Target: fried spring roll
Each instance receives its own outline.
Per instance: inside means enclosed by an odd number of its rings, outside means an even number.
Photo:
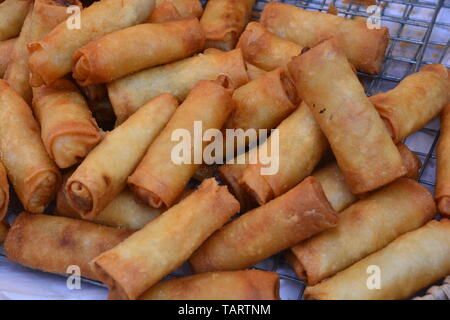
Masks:
[[[84,221],[41,214],[31,214],[24,212],[19,215],[14,222],[8,234],[4,244],[6,253],[8,259],[28,267],[54,273],[65,274],[69,272],[68,267],[74,265],[79,267],[81,271],[81,276],[94,280],[98,279],[89,266],[90,261],[103,252],[117,245],[130,235],[130,231],[117,229],[99,225]]]
[[[189,133],[192,138],[196,131],[196,122],[201,122],[202,130],[215,129],[221,129],[233,108],[228,80],[224,79],[223,83],[214,81],[202,80],[193,88],[184,102],[177,110],[164,129],[151,146],[137,168],[128,179],[128,184],[139,199],[145,203],[155,208],[159,208],[163,206],[170,207],[180,195],[192,176],[203,162],[196,160],[195,151],[190,153],[188,161],[177,163],[173,160],[173,149],[180,144],[179,140],[174,140],[172,136],[175,130],[183,130]],[[199,154],[203,155],[203,151],[208,142],[202,142]],[[197,143],[192,140],[192,144]]]
[[[315,286],[306,288],[304,296],[308,299],[331,300],[352,300],[356,299],[367,300],[379,300],[404,299],[408,298],[421,289],[428,286],[450,274],[450,220],[444,219],[440,221],[433,220],[417,230],[404,234],[379,251],[372,254],[329,279],[322,282]],[[373,273],[373,266],[378,267],[380,279],[379,288],[375,289],[368,287],[369,278]]]
[[[32,3],[32,0],[4,0],[0,5],[0,41],[2,41],[19,35],[20,32],[25,19],[28,13],[29,8]]]
[[[10,228],[9,224],[4,220],[3,219],[0,223],[0,244],[3,244],[6,238]]]
[[[150,23],[137,25],[111,33],[91,42],[77,50],[73,57],[73,77],[83,86],[98,83],[106,83],[140,70],[186,58],[203,49],[205,40],[203,31],[197,18],[192,18],[163,23]]]
[[[440,117],[440,134],[437,150],[436,193],[435,197],[440,214],[450,218],[450,103],[448,103],[443,110]]]
[[[102,134],[83,97],[73,83],[66,79],[59,79],[49,86],[43,86],[34,90],[33,105],[34,112],[41,127],[41,136],[47,151],[50,156],[60,168],[67,168],[82,161],[85,157],[102,139]]]
[[[167,123],[177,107],[177,100],[169,94],[163,94],[149,102],[125,122],[107,134],[101,143],[93,149],[68,180],[66,184],[66,190],[70,203],[83,219],[93,219],[126,187],[126,179],[134,170],[145,153],[148,147]]]
[[[118,123],[122,122],[146,102],[150,99],[162,93],[167,92],[176,96],[180,101],[184,100],[189,92],[199,80],[213,80],[221,75],[225,75],[230,78],[233,85],[237,88],[248,82],[248,77],[240,50],[235,50],[227,53],[207,54],[202,54],[166,65],[157,67],[142,71],[126,77],[119,79],[108,84],[108,93],[116,115]]]
[[[363,88],[335,39],[330,39],[297,57],[288,64],[289,71],[294,80],[299,94],[308,105],[314,117],[330,144],[339,166],[343,172],[347,182],[353,193],[360,194],[376,189],[406,174],[406,170],[402,164],[401,157],[384,124],[377,112],[366,96]]]
[[[418,178],[420,169],[421,169],[422,165],[421,161],[418,156],[402,143],[400,142],[396,145],[401,156],[403,165],[406,169],[406,173],[403,177],[408,178],[415,180],[419,179]]]
[[[8,66],[15,43],[17,40],[17,38],[10,38],[12,39],[5,40],[0,42],[0,78],[3,78]]]
[[[60,173],[57,167],[48,155],[40,137],[39,125],[34,118],[31,109],[26,103],[4,80],[0,80],[0,157],[7,171],[10,180],[21,202],[26,210],[33,213],[41,213],[56,194],[61,181]]]
[[[235,46],[239,38],[250,18],[255,0],[212,0],[208,1],[201,19],[201,23],[206,35],[206,48],[216,48],[227,51],[232,50]]]
[[[436,215],[436,208],[432,195],[425,187],[412,180],[402,178],[385,187],[354,204],[339,214],[339,221],[337,227],[326,231],[295,246],[291,250],[299,261],[295,271],[300,278],[307,281],[308,285],[313,285],[324,279],[333,275],[372,253],[381,249],[404,233],[414,230],[424,225]]]
[[[170,21],[175,20],[182,18],[188,18],[195,17],[200,18],[203,12],[202,4],[200,0],[155,0],[155,8],[150,15],[147,21],[151,23],[157,23]]]
[[[6,216],[8,208],[9,202],[9,185],[7,177],[7,173],[6,169],[2,163],[0,161],[0,219],[2,219]]]
[[[279,138],[272,142],[273,138],[269,137],[260,147],[271,155],[272,143],[278,143],[279,145],[279,153],[273,155],[278,157],[278,170],[275,174],[267,175],[262,175],[262,168],[268,168],[273,164],[265,164],[259,161],[255,164],[249,164],[245,169],[241,181],[244,186],[256,200],[259,204],[263,204],[291,189],[311,173],[322,157],[328,149],[328,142],[316,122],[311,112],[304,102],[299,108],[295,111],[278,126]]]
[[[233,94],[233,98],[236,108],[225,124],[224,129],[230,129],[237,128],[245,130],[250,129],[265,129],[269,130],[274,128],[284,119],[297,108],[299,102],[296,90],[294,85],[286,73],[280,69],[276,69],[258,78],[235,90]],[[237,154],[243,153],[246,145],[237,143]],[[248,145],[256,142],[250,138],[246,141]]]
[[[370,99],[381,116],[395,142],[400,141],[421,128],[438,115],[450,98],[450,79],[446,66],[439,64],[425,65],[420,71],[406,77],[393,89],[387,92],[374,95]]]
[[[237,45],[237,48],[241,48],[244,59],[250,63],[264,70],[269,71],[279,68],[286,70],[286,66],[290,62],[292,58],[300,54],[303,48],[295,43],[278,37],[264,28],[259,22],[250,22],[241,36]]]
[[[62,22],[57,26],[46,36],[40,40],[32,43],[29,46],[30,54],[29,65],[32,74],[31,79],[31,84],[33,87],[40,86],[44,83],[47,85],[71,71],[71,66],[72,58],[76,50],[93,40],[97,39],[108,33],[144,22],[148,17],[154,6],[154,0],[103,0],[93,4],[87,8],[81,11],[79,28],[75,26],[68,27],[66,21]]]
[[[248,212],[226,225],[210,237],[190,258],[190,263],[194,271],[198,273],[213,271],[230,271],[248,268],[274,254],[290,247],[324,230],[334,227],[339,219],[328,202],[319,182],[314,177],[309,177],[285,194],[260,207]]]
[[[381,67],[389,40],[389,30],[385,26],[378,29],[368,29],[366,22],[348,19],[334,15],[325,13],[308,11],[294,6],[277,2],[272,2],[265,6],[260,20],[261,24],[271,32],[278,36],[296,43],[302,47],[314,47],[321,42],[332,37],[336,37],[349,61],[353,65],[359,70],[371,74],[376,74],[380,72]]]
[[[31,103],[32,92],[31,87],[29,82],[30,74],[28,63],[29,57],[28,44],[39,40],[51,31],[57,25],[68,18],[67,7],[75,5],[81,7],[81,3],[77,0],[69,0],[65,1],[53,0],[35,0],[24,23],[17,42],[12,53],[11,60],[5,75],[5,78],[12,87],[29,103]]]
[[[246,271],[223,272],[213,272],[162,281],[157,284],[145,292],[139,299],[142,300],[279,300],[279,278],[276,273],[256,270],[244,270]]]
[[[219,186],[213,178],[203,181],[199,189],[138,231],[121,244],[97,257],[94,261],[92,267],[99,277],[111,290],[110,297],[117,299],[136,299],[148,289],[187,260],[191,255],[213,232],[219,228],[232,216],[239,211],[239,204],[228,191],[226,187]]]

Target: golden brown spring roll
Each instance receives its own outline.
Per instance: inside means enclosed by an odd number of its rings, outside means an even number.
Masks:
[[[249,80],[254,80],[266,74],[266,71],[255,66],[247,62],[246,63],[246,67]]]
[[[273,70],[277,68],[282,68],[286,70],[287,63],[289,63],[292,58],[300,54],[303,48],[295,43],[278,37],[264,28],[259,22],[250,22],[241,36],[237,45],[237,48],[241,48],[244,59],[250,63],[264,70],[269,71]]]
[[[203,12],[202,4],[200,0],[155,0],[155,8],[150,15],[147,21],[151,23],[157,23],[170,21],[175,20],[182,18],[188,18],[195,17],[200,18]]]
[[[256,200],[259,204],[263,204],[291,189],[311,173],[322,157],[328,149],[328,142],[316,122],[311,112],[304,102],[299,108],[295,111],[278,126],[279,138],[273,142],[272,136],[257,148],[265,150],[272,156],[272,143],[279,143],[279,150],[278,154],[273,154],[279,160],[278,170],[275,174],[263,175],[262,168],[268,168],[274,164],[265,164],[259,161],[256,163],[250,163],[245,169],[241,181],[244,186]]]
[[[0,157],[7,170],[8,176],[21,202],[26,210],[33,213],[41,213],[45,209],[56,193],[60,184],[61,178],[58,168],[50,158],[47,153],[40,137],[40,132],[39,125],[33,117],[31,109],[26,103],[4,80],[0,80]]]
[[[162,23],[147,23],[134,26],[111,33],[91,42],[77,50],[73,57],[73,76],[82,86],[98,83],[106,83],[140,70],[176,61],[190,56],[203,50],[205,39],[203,31],[197,18],[186,19]]]
[[[305,295],[306,299],[336,300],[352,300],[356,299],[367,300],[379,300],[404,299],[408,298],[421,289],[428,286],[450,274],[450,220],[444,219],[440,221],[433,221],[418,229],[405,234],[396,239],[383,249],[370,255],[329,279],[322,282],[315,286],[306,288]],[[380,276],[379,289],[371,286],[376,285],[376,281],[370,281],[378,275]]]
[[[17,38],[10,38],[12,39],[5,40],[0,42],[0,78],[3,78],[6,70],[10,61],[11,56],[15,43],[17,40]]]
[[[6,238],[10,228],[9,224],[4,220],[0,221],[0,244],[3,244]]]
[[[9,202],[9,186],[6,169],[2,163],[0,161],[0,219],[2,219],[6,216],[8,208]]]
[[[248,268],[274,254],[290,247],[324,230],[334,227],[338,221],[338,217],[330,205],[318,181],[313,177],[309,177],[285,194],[260,207],[248,212],[224,226],[206,241],[190,258],[190,263],[193,269],[197,273],[212,271],[230,271]]]
[[[312,48],[321,42],[332,37],[336,37],[349,61],[353,65],[359,70],[371,74],[376,74],[380,72],[381,67],[389,40],[389,30],[385,26],[378,29],[368,29],[366,22],[348,19],[334,15],[325,13],[309,11],[290,5],[277,2],[272,2],[265,6],[260,20],[261,24],[271,32],[278,36],[296,43],[302,47],[308,47]]]
[[[424,225],[436,215],[436,208],[432,195],[425,187],[410,179],[402,178],[373,193],[366,198],[357,202],[339,214],[339,221],[336,228],[326,231],[295,246],[291,249],[293,253],[300,262],[295,271],[300,278],[307,281],[308,285],[313,285],[324,279],[333,275],[374,252],[379,250],[404,233],[414,230]]]
[[[12,53],[11,60],[5,75],[5,78],[12,87],[29,103],[31,103],[32,92],[31,87],[29,82],[30,74],[28,63],[29,57],[28,44],[40,39],[50,32],[53,28],[61,22],[66,20],[69,16],[67,12],[67,7],[75,5],[81,7],[81,3],[77,0],[69,0],[65,1],[53,0],[35,0],[31,7],[27,17],[24,22],[20,35]]]
[[[235,90],[232,97],[236,107],[224,126],[225,129],[231,129],[236,128],[245,130],[250,129],[265,129],[269,130],[274,128],[291,113],[297,108],[299,102],[296,90],[293,83],[285,72],[280,69],[276,69],[258,78]],[[243,139],[236,145],[237,154],[242,153],[246,147]],[[249,137],[247,144],[256,143]]]
[[[219,186],[214,179],[207,179],[200,185],[199,189],[138,231],[121,244],[97,257],[93,262],[92,267],[99,277],[111,290],[110,297],[117,299],[136,299],[148,289],[187,260],[191,255],[213,232],[219,228],[232,216],[239,211],[239,204],[228,191],[226,187]]]
[[[202,80],[193,88],[184,102],[177,110],[164,129],[151,146],[137,168],[128,179],[128,184],[139,199],[152,207],[159,208],[163,206],[170,207],[180,195],[194,173],[202,165],[203,160],[198,161],[195,156],[195,151],[189,156],[188,163],[176,163],[172,156],[174,148],[182,142],[172,139],[175,130],[184,130],[190,133],[190,137],[194,137],[196,123],[200,122],[204,131],[211,129],[221,129],[233,108],[233,104],[229,90],[229,84],[226,78],[223,82],[217,81]],[[201,154],[208,143],[202,141]],[[197,142],[191,141],[192,145]]]
[[[279,300],[279,278],[276,273],[256,270],[244,270],[246,271],[222,272],[214,272],[195,275],[162,281],[157,284],[145,292],[139,299],[142,300]]]
[[[339,166],[343,172],[347,182],[353,193],[359,194],[376,189],[406,174],[406,170],[402,164],[401,157],[384,124],[377,112],[366,96],[362,86],[335,39],[330,39],[297,57],[292,60],[288,65],[289,72],[293,78],[299,94],[308,105],[317,122],[330,144]]]
[[[438,206],[439,213],[447,217],[450,217],[450,102],[444,108],[440,116],[440,135],[437,150],[436,186],[435,198]]]
[[[421,128],[438,115],[450,98],[450,79],[446,66],[439,64],[425,65],[420,71],[406,77],[393,89],[384,93],[380,93],[370,97],[370,100],[380,114],[395,142],[400,141]]]
[[[225,75],[230,78],[233,85],[237,88],[248,82],[248,77],[240,50],[235,50],[227,53],[209,54],[202,54],[166,65],[157,67],[142,71],[126,77],[119,79],[108,84],[108,93],[116,115],[118,123],[122,122],[146,102],[150,99],[162,93],[167,92],[172,94],[177,97],[180,101],[184,100],[189,92],[199,80],[213,80],[221,75]]]
[[[133,171],[145,153],[148,147],[167,123],[177,107],[177,100],[169,94],[163,94],[150,101],[124,123],[108,133],[100,144],[90,152],[66,183],[66,191],[71,204],[84,219],[93,219],[126,187],[126,179]]]
[[[207,2],[204,12],[200,21],[205,32],[206,38],[206,48],[216,48],[227,51],[234,49],[239,38],[250,18],[255,0],[211,0]]]
[[[401,156],[403,165],[406,169],[406,173],[403,177],[408,178],[415,180],[417,180],[419,175],[420,170],[422,166],[421,159],[420,161],[419,157],[406,146],[402,143],[400,142],[396,145]]]
[[[59,79],[50,85],[34,89],[33,106],[34,112],[41,127],[41,136],[47,151],[50,156],[60,168],[67,168],[82,161],[85,157],[102,139],[102,133],[93,117],[85,100],[75,85],[70,81],[66,79]]]
[[[23,23],[27,15],[29,8],[32,3],[32,0],[4,0],[0,5],[0,41],[2,41],[13,37],[18,36],[22,28]]]
[[[4,244],[6,253],[8,259],[31,268],[59,274],[67,274],[69,265],[79,266],[82,277],[97,280],[96,276],[89,266],[90,261],[103,252],[117,245],[130,235],[131,231],[117,229],[99,225],[84,221],[41,214],[31,214],[23,212],[16,219],[11,227]]]
[[[63,21],[57,26],[46,36],[40,40],[29,44],[30,55],[29,64],[32,73],[31,84],[33,87],[40,86],[45,83],[47,85],[71,71],[72,58],[76,50],[93,40],[97,39],[108,33],[144,22],[148,17],[154,6],[154,0],[103,0],[93,4],[87,8],[81,11],[80,20],[80,26],[68,26],[68,21]]]

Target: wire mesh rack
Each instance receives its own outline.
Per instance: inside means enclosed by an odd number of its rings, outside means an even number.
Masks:
[[[336,8],[338,15],[348,18],[355,19],[368,17],[367,6],[373,4],[379,7],[381,15],[381,25],[389,28],[391,41],[386,52],[385,61],[381,72],[377,75],[358,73],[368,95],[391,89],[402,79],[409,74],[418,71],[423,64],[441,63],[450,68],[450,0],[391,0],[387,1],[363,0],[278,0],[281,2],[294,5],[308,10],[324,12]],[[435,149],[439,134],[439,120],[435,119],[429,123],[422,129],[409,137],[404,141],[407,146],[418,155],[423,164],[419,176],[419,182],[426,186],[430,191],[434,193],[436,160]],[[255,269],[277,272],[280,277],[280,295],[282,299],[303,299],[303,292],[306,284],[299,279],[280,253],[254,266]],[[258,20],[261,12],[269,0],[256,0],[252,16],[252,20]],[[189,267],[184,265],[168,277],[190,275]],[[17,198],[13,195],[10,213],[15,214],[19,213],[21,206]],[[104,286],[100,283],[84,279],[84,282]],[[0,249],[0,257],[5,260],[4,253]],[[203,4],[208,1],[202,0]]]

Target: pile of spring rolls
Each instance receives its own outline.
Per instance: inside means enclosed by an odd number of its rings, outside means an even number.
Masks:
[[[251,267],[284,250],[284,257],[307,286],[304,296],[309,299],[406,299],[450,274],[450,74],[444,64],[423,65],[418,72],[408,75],[392,90],[367,97],[356,71],[374,75],[380,73],[390,36],[388,28],[369,29],[365,22],[327,13],[307,11],[278,1],[266,4],[258,22],[249,22],[255,0],[209,0],[203,8],[200,0],[5,0],[0,2],[0,219],[0,236],[8,259],[32,268],[65,275],[69,266],[78,265],[83,277],[103,282],[109,289],[109,299],[279,299],[279,275]],[[442,131],[437,149],[437,184],[435,197],[417,181],[422,161],[401,142],[440,114]],[[230,129],[273,131],[267,139],[251,138],[240,140],[231,156],[227,154],[214,163],[197,158]],[[173,153],[179,144],[173,137],[178,129],[195,137],[197,123],[220,134],[196,145],[188,162],[174,162]],[[9,200],[9,183],[14,189],[25,211],[5,222]],[[263,174],[270,164],[255,156],[265,150],[278,150],[270,155],[278,160],[278,171]],[[188,261],[194,275],[168,280],[167,276]],[[56,198],[56,209],[50,213],[48,207]]]

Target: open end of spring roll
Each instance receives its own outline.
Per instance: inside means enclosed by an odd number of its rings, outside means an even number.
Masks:
[[[305,101],[322,131],[327,138],[339,166],[343,172],[347,182],[353,193],[360,194],[376,189],[406,174],[406,169],[402,164],[401,157],[382,120],[374,107],[369,101],[362,86],[347,60],[336,39],[330,39],[295,58],[288,64],[288,68],[297,88],[298,93]]]
[[[276,273],[256,270],[244,270],[246,271],[224,272],[213,272],[162,281],[157,284],[144,293],[139,299],[142,300],[279,300],[279,278]]]
[[[2,163],[0,161],[0,219],[3,219],[6,215],[8,209],[9,201],[9,184],[8,182],[6,169]]]
[[[250,22],[241,36],[237,45],[237,48],[241,48],[244,59],[250,63],[264,70],[269,71],[279,68],[286,69],[286,66],[292,58],[300,54],[302,50],[302,47],[293,42],[280,38],[267,30],[258,22]]]
[[[352,20],[330,14],[305,10],[292,5],[276,2],[272,2],[265,6],[260,21],[263,27],[267,28],[271,32],[278,36],[296,43],[300,46],[312,48],[321,42],[335,36],[341,45],[350,63],[355,66],[358,70],[371,74],[376,74],[380,72],[385,53],[389,40],[389,32],[388,28],[384,27],[369,29],[367,25],[366,21]]]
[[[312,287],[307,287],[305,291],[305,299],[328,300],[380,300],[403,299],[409,298],[418,291],[447,276],[450,272],[450,220],[444,219],[440,221],[432,221],[417,230],[409,232],[401,236],[382,249],[370,255],[334,276]],[[376,289],[367,285],[370,281],[369,277],[374,275],[374,269],[381,278]]]
[[[40,137],[40,132],[39,127],[32,114],[31,109],[19,95],[4,81],[0,79],[0,149],[1,159],[8,173],[9,178],[17,194],[25,209],[33,213],[41,213],[49,203],[56,193],[59,187],[61,179],[60,174],[58,169],[47,153]]]
[[[21,30],[29,9],[32,3],[32,0],[4,0],[0,5],[0,41],[6,40],[13,37],[18,36]]]
[[[225,78],[225,82],[219,83],[215,81],[202,80],[193,88],[184,102],[177,110],[164,129],[149,148],[145,156],[135,171],[128,179],[128,184],[138,197],[145,203],[156,208],[163,206],[170,207],[182,192],[188,182],[202,163],[204,159],[196,159],[195,151],[189,155],[183,159],[174,159],[174,149],[187,142],[181,141],[187,134],[189,138],[195,137],[196,125],[201,122],[202,130],[221,129],[229,115],[233,110],[233,104],[230,92],[230,82]],[[174,133],[184,129],[185,134],[176,140],[172,137]],[[201,142],[201,156],[208,142]],[[191,145],[198,143],[195,141],[190,141]]]
[[[108,93],[116,115],[118,124],[122,122],[150,99],[160,94],[167,92],[172,94],[182,101],[185,99],[189,92],[196,84],[200,80],[214,80],[221,75],[227,75],[235,88],[239,87],[248,82],[248,77],[243,59],[240,50],[234,50],[230,52],[223,52],[215,54],[202,54],[166,65],[153,68],[130,75],[112,82],[108,86]]]
[[[190,257],[195,250],[216,230],[222,226],[229,218],[239,211],[239,204],[224,186],[219,186],[214,179],[207,179],[200,185],[199,189],[138,231],[121,244],[97,257],[92,264],[93,269],[99,277],[111,290],[111,297],[119,299],[136,299],[161,279],[174,270]]]
[[[84,221],[41,214],[31,214],[24,212],[16,218],[5,240],[5,250],[8,259],[26,266],[32,268],[54,273],[63,274],[69,273],[68,266],[79,266],[82,277],[97,280],[96,276],[90,268],[89,262],[103,252],[113,247],[128,237],[132,232],[125,230],[121,230],[99,225]]]
[[[450,85],[448,71],[444,65],[439,64],[425,65],[419,72],[410,75],[405,78],[393,89],[384,93],[380,93],[370,97],[370,101],[375,107],[384,121],[389,131],[395,142],[400,141],[423,127],[439,114],[449,99]]]
[[[313,285],[326,278],[333,275],[372,253],[379,250],[404,233],[417,229],[433,218],[436,213],[436,207],[431,194],[425,187],[410,179],[400,179],[354,204],[339,214],[339,221],[336,228],[324,232],[299,244],[291,249],[298,260],[297,271],[303,267],[304,271],[299,276],[306,280],[309,285]]]
[[[418,156],[413,152],[405,145],[403,143],[399,142],[396,146],[401,156],[403,165],[406,169],[406,173],[403,177],[408,178],[415,180],[417,180],[419,175],[420,170],[422,166],[422,163]]]
[[[62,77],[71,71],[72,65],[72,58],[76,50],[92,41],[97,39],[108,33],[144,22],[148,17],[154,6],[154,0],[102,0],[93,4],[82,11],[80,16],[81,26],[69,25],[67,21],[63,21],[57,26],[46,36],[40,40],[29,44],[30,57],[29,61],[29,65],[31,72],[31,78],[30,82],[33,87],[41,86],[44,83],[48,85],[57,79]]]
[[[274,174],[263,175],[262,168],[269,168],[271,164],[267,165],[259,161],[256,164],[250,163],[244,171],[241,182],[248,191],[254,196],[258,203],[263,204],[280,195],[292,188],[310,174],[328,149],[328,145],[327,140],[321,131],[311,112],[304,102],[299,108],[279,124],[277,128],[279,134],[276,140],[271,136],[261,145],[257,148],[265,150],[272,156],[277,157],[279,162],[278,169]]]
[[[0,41],[0,78],[3,78],[8,66],[15,43],[17,40],[17,38],[11,38],[11,39]]]
[[[157,23],[170,21],[175,20],[182,18],[186,18],[195,17],[200,18],[203,12],[202,4],[200,0],[155,0],[155,8],[150,15],[147,21],[151,23]]]
[[[163,94],[150,101],[124,123],[108,133],[100,144],[90,152],[66,183],[66,191],[71,204],[84,219],[93,219],[125,188],[127,177],[133,172],[149,146],[170,119],[178,104],[175,98],[169,94]]]
[[[334,227],[338,221],[338,217],[328,202],[318,181],[314,177],[309,177],[301,183],[283,195],[262,206],[248,212],[224,226],[206,241],[190,258],[190,263],[193,269],[197,273],[212,271],[228,271],[244,269],[250,267],[264,259],[324,230]]]
[[[450,164],[449,166],[450,160],[450,103],[448,103],[443,110],[440,117],[440,135],[437,150],[437,160],[436,183],[436,192],[435,196],[440,214],[450,217]]]
[[[33,100],[33,108],[37,118],[41,126],[41,136],[47,151],[52,158],[60,168],[67,168],[81,161],[102,139],[102,134],[85,101],[75,85],[67,79],[59,79],[49,86],[44,86],[33,90],[34,95]]]
[[[147,23],[134,26],[111,33],[91,42],[76,51],[73,57],[73,76],[82,86],[98,83],[106,83],[140,70],[186,58],[203,49],[205,40],[203,31],[197,18],[191,18],[163,23]]]
[[[238,1],[234,0],[210,0],[207,4],[201,19],[201,23],[206,35],[206,46],[228,51],[234,48],[240,35],[244,29],[250,18],[252,10],[255,0],[242,0]]]

